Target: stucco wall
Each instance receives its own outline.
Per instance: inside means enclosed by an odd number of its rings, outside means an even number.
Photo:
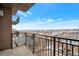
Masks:
[[[0,50],[2,50],[6,49],[11,48],[11,40],[12,42],[11,37],[11,28],[12,30],[11,26],[12,22],[11,23],[12,15],[12,8],[8,7],[10,8],[2,8],[4,15],[3,13],[3,17],[0,16]]]

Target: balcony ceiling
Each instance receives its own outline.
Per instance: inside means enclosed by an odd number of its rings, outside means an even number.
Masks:
[[[11,7],[12,9],[12,14],[15,15],[18,9],[19,10],[26,11],[34,5],[34,3],[2,3],[1,5],[0,3],[0,7]]]

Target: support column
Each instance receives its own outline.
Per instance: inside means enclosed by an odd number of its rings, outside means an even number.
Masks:
[[[12,8],[10,7],[2,7],[3,12],[3,16],[0,16],[0,50],[9,49],[11,48],[12,44],[11,34],[12,30]]]

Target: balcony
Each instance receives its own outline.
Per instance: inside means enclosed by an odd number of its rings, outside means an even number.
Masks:
[[[12,37],[13,41],[12,43],[13,45],[13,49],[11,49],[3,51],[0,52],[0,55],[12,55],[21,56],[19,55],[24,56],[38,56],[36,55],[41,56],[79,56],[79,40],[75,39],[66,38],[54,36],[49,35],[45,35],[32,33],[23,32],[19,32],[17,33],[12,33]]]

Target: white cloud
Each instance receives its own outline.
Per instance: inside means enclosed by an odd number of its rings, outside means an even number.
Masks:
[[[15,25],[12,27],[18,29],[16,30],[21,30],[32,29],[30,30],[35,29],[79,29],[79,20],[71,20],[73,21],[69,20],[64,20],[66,21],[56,22],[50,23],[46,23],[41,21],[33,22],[35,21],[28,23],[28,22],[23,24],[22,22],[20,25],[20,23],[16,25]]]
[[[55,19],[49,19],[43,18],[39,18],[32,22],[34,24],[42,24],[51,23],[55,21]]]
[[[46,18],[38,18],[33,22],[37,22],[41,21],[42,22],[46,20]]]
[[[44,24],[44,22],[39,22],[41,21],[37,22],[39,24]]]
[[[26,14],[32,15],[32,12],[28,11],[27,10]]]
[[[39,18],[29,23],[33,24],[31,25],[43,24],[45,23],[44,19],[42,18],[43,19]]]
[[[45,23],[40,21],[39,21],[37,22],[31,22],[28,24],[35,25],[41,25]]]
[[[29,24],[33,25],[37,25],[39,23],[33,22],[29,23]]]
[[[20,30],[24,30],[32,28],[29,26],[33,26],[30,24],[24,23],[22,24],[20,23],[16,25],[12,25],[12,29]]]
[[[53,28],[57,28],[64,29],[79,29],[79,20],[66,20],[68,21],[64,20],[66,21],[57,22],[53,24],[52,23]]]
[[[30,15],[32,15],[32,12],[28,11],[26,12],[19,10],[18,11],[16,15],[20,15],[19,14],[23,16],[28,17]]]
[[[49,20],[45,21],[49,23],[50,22],[54,22],[56,20],[52,19],[47,19]]]
[[[60,21],[64,20],[60,18],[56,20]]]
[[[24,12],[20,10],[19,9],[16,15],[21,15],[27,17],[28,15]]]

